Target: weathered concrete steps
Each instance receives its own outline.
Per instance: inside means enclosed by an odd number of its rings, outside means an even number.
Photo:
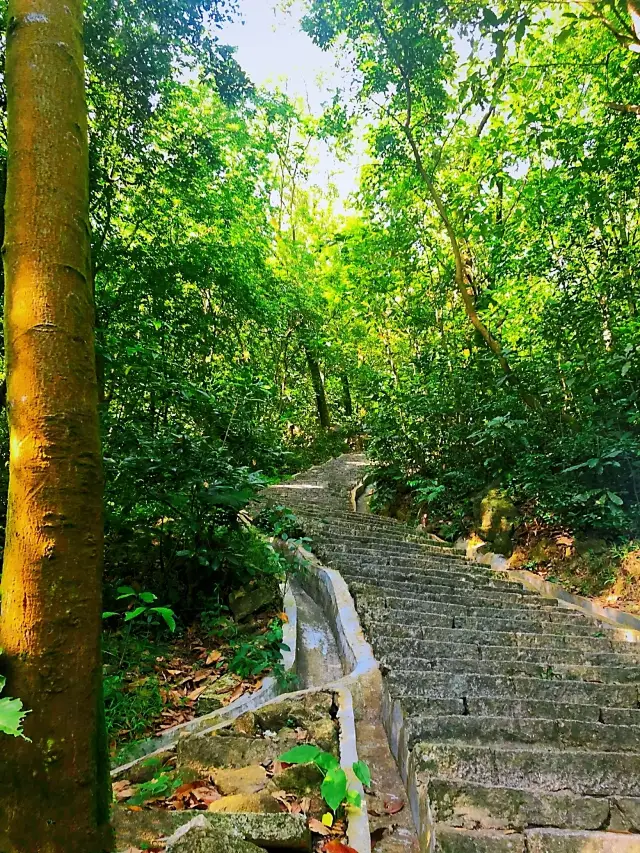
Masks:
[[[640,853],[640,646],[630,632],[619,630],[539,596],[392,520],[352,512],[349,490],[357,482],[365,459],[347,455],[310,471],[290,483],[270,490],[270,501],[289,505],[302,520],[323,563],[340,571],[349,583],[362,622],[384,672],[389,737],[420,818],[423,850],[463,853]]]

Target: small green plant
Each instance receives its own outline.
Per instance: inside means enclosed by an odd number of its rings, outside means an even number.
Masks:
[[[137,786],[135,794],[127,800],[127,805],[139,806],[151,800],[166,799],[171,796],[174,792],[182,783],[181,777],[174,777],[169,773],[161,772],[154,778]]]
[[[284,763],[293,764],[305,764],[313,762],[321,771],[324,777],[321,789],[321,795],[334,814],[344,807],[361,808],[361,796],[358,791],[349,788],[346,773],[337,760],[331,753],[324,751],[312,744],[302,744],[297,746],[280,756],[279,760]],[[353,773],[365,788],[371,785],[371,778],[368,764],[359,760],[352,765]]]
[[[270,671],[283,689],[294,687],[297,680],[295,674],[286,672],[283,666],[281,658],[281,651],[290,651],[289,646],[283,643],[282,622],[278,618],[271,620],[266,631],[258,636],[248,637],[241,640],[233,639],[229,642],[234,653],[229,663],[229,670],[243,678],[260,675],[264,672]]]
[[[150,625],[158,625],[160,618],[173,633],[176,628],[175,612],[169,607],[153,605],[157,598],[155,594],[148,591],[137,592],[131,586],[122,586],[117,589],[118,595],[116,600],[126,600],[136,606],[124,612],[124,621],[128,624],[134,620],[143,621]],[[123,614],[116,611],[107,611],[102,614],[102,618],[106,619]]]
[[[28,711],[24,710],[20,699],[5,697],[0,699],[0,732],[15,737],[21,737],[26,740],[31,740],[24,735],[22,727],[24,719]],[[5,686],[6,679],[0,675],[0,694]]]

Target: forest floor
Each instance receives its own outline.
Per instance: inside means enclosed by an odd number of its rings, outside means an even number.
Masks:
[[[640,542],[631,540],[623,545],[616,545],[599,538],[579,538],[567,533],[552,533],[531,530],[527,533],[516,546],[511,562],[512,568],[529,570],[539,575],[549,582],[558,583],[569,591],[592,599],[604,606],[621,609],[640,615]]]
[[[215,703],[222,707],[260,688],[264,677],[272,673],[279,660],[284,613],[272,609],[256,614],[238,625],[230,619],[221,619],[213,623],[198,623],[176,634],[129,633],[125,630],[105,632],[104,645],[105,675],[105,701],[111,757],[114,763],[121,763],[136,755],[137,743],[212,710],[211,703],[205,705],[201,698],[205,692],[215,692]]]

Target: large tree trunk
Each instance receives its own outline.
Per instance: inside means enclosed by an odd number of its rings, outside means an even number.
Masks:
[[[98,853],[112,849],[109,827],[108,768],[102,708],[100,652],[103,482],[98,423],[88,211],[88,163],[81,0],[9,0],[6,73],[8,100],[8,175],[4,253],[7,404],[10,433],[10,477],[0,625],[1,666],[6,670],[8,694],[19,697],[30,710],[24,728],[31,741],[3,737],[0,746],[0,851],[7,853]]]
[[[311,379],[314,391],[319,422],[323,429],[328,429],[330,426],[330,418],[322,374],[320,368],[318,361],[310,346],[305,344],[304,349]]]

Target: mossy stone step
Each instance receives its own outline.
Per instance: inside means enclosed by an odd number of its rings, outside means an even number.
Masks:
[[[624,666],[634,667],[640,664],[640,655],[572,649],[550,647],[546,648],[520,648],[505,645],[487,646],[477,643],[458,643],[432,642],[425,640],[406,637],[387,637],[372,637],[373,648],[379,658],[395,654],[420,658],[455,658],[483,661],[527,661],[548,667],[557,665],[578,664],[615,667]]]
[[[433,713],[434,702],[459,702],[460,706],[450,705],[456,709],[450,713],[462,713],[470,716],[511,717],[518,719],[543,719],[597,723],[602,719],[603,709],[598,705],[574,703],[562,703],[553,701],[509,699],[481,696],[456,700],[440,700],[405,697],[398,700],[406,717],[410,718],[414,715],[428,715]],[[438,710],[434,713],[444,714],[446,712]]]
[[[615,799],[582,796],[564,791],[543,791],[483,785],[466,781],[437,778],[429,779],[425,792],[434,821],[462,829],[516,830],[520,832],[529,827],[553,827],[567,829],[598,830],[609,822],[612,808],[617,808]]]
[[[596,704],[602,706],[636,708],[638,704],[638,689],[636,685],[602,684],[565,680],[545,680],[521,676],[503,676],[431,672],[420,674],[407,670],[395,670],[386,678],[391,695],[400,697],[407,696],[418,698],[472,698],[482,696],[497,698],[539,700],[575,703]]]
[[[550,791],[567,790],[579,795],[640,797],[640,755],[632,753],[600,752],[565,748],[556,750],[539,745],[532,746],[496,744],[487,745],[444,742],[421,742],[415,746],[413,755],[416,771],[431,777],[463,780],[488,785]]]
[[[503,659],[491,661],[473,659],[437,657],[422,658],[412,657],[408,659],[404,654],[392,654],[381,657],[381,663],[390,671],[398,669],[422,672],[444,671],[454,673],[467,673],[485,675],[524,675],[545,680],[554,679],[565,679],[603,684],[640,684],[640,668],[635,666],[598,667],[585,664],[557,664],[553,666],[525,661]]]
[[[405,725],[406,744],[411,749],[420,741],[457,740],[467,743],[485,743],[492,741],[514,744],[549,745],[556,747],[585,748],[603,752],[640,752],[640,726],[628,726],[606,725],[598,722],[586,722],[568,719],[520,718],[513,716],[479,716],[465,715],[437,716],[410,716]]]

